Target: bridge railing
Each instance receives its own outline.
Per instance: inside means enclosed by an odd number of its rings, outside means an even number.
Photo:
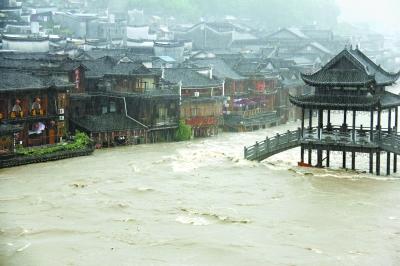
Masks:
[[[395,133],[383,133],[382,135],[381,133],[381,138],[377,142],[381,149],[398,154],[400,154],[400,136]]]
[[[302,138],[301,134],[301,130],[300,128],[294,131],[288,131],[283,134],[277,134],[272,137],[268,137],[262,141],[256,142],[256,144],[248,147],[244,147],[244,157],[249,160],[262,160],[279,152],[292,148],[296,147],[300,142]],[[383,150],[395,153],[400,155],[400,135],[394,132],[390,133],[384,129],[380,134],[374,130],[373,135],[373,141],[370,143],[374,143],[377,145]],[[316,134],[316,130],[314,129],[304,133],[304,138],[307,139],[308,138],[307,134]],[[368,142],[370,136],[366,135]]]
[[[270,154],[274,154],[278,151],[283,150],[290,148],[299,143],[301,136],[301,130],[300,128],[294,131],[288,131],[283,134],[277,134],[272,137],[267,137],[265,140],[258,142],[254,145],[244,148],[244,157],[249,160],[257,160],[261,158],[266,158]]]

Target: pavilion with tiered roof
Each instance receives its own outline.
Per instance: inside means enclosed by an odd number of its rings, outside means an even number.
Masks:
[[[397,135],[398,123],[398,107],[400,103],[400,96],[385,90],[385,86],[392,86],[400,76],[400,73],[389,73],[376,64],[357,48],[346,48],[317,72],[310,74],[302,74],[301,77],[306,84],[315,88],[314,93],[298,96],[290,96],[290,102],[302,109],[301,133],[300,141],[301,151],[301,165],[312,165],[312,151],[317,150],[317,167],[322,167],[324,160],[328,168],[330,164],[330,152],[334,151],[342,153],[342,166],[346,169],[346,154],[351,153],[351,167],[354,171],[356,165],[356,153],[369,153],[369,172],[373,174],[375,158],[375,173],[380,176],[380,157],[382,152],[387,153],[387,175],[391,170],[391,154],[393,154],[393,172],[397,172],[397,154],[400,154],[400,149],[397,145],[400,140]],[[343,116],[342,123],[338,125],[331,124],[331,111],[340,112]],[[359,112],[368,112],[370,120],[366,126],[356,119]],[[313,126],[312,119],[315,112],[317,113],[317,126]],[[308,150],[308,163],[304,162],[304,152]],[[304,125],[306,114],[309,119],[307,129]],[[348,121],[349,115],[352,120]]]

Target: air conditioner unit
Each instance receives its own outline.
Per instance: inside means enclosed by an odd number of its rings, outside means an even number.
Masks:
[[[201,96],[200,95],[200,94],[197,90],[195,93],[194,91],[194,96],[197,97]]]
[[[60,108],[58,111],[58,114],[64,114],[64,108]]]

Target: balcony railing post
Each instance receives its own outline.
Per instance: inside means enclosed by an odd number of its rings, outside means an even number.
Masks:
[[[258,158],[259,150],[259,145],[258,140],[255,145],[255,150],[256,158]]]

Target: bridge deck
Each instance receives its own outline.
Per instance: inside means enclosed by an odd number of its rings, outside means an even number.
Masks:
[[[258,142],[254,145],[244,148],[244,157],[249,160],[261,161],[276,154],[299,146],[302,144],[313,147],[322,146],[329,146],[334,150],[346,149],[361,152],[372,150],[378,150],[385,151],[397,154],[400,154],[400,136],[395,133],[391,133],[387,130],[383,129],[380,134],[376,131],[372,131],[372,137],[370,131],[364,130],[362,128],[358,128],[355,132],[351,131],[342,132],[337,127],[329,131],[322,130],[319,137],[316,129],[312,130],[305,130],[303,137],[301,134],[301,129],[291,131],[271,137],[267,137],[265,140]]]

